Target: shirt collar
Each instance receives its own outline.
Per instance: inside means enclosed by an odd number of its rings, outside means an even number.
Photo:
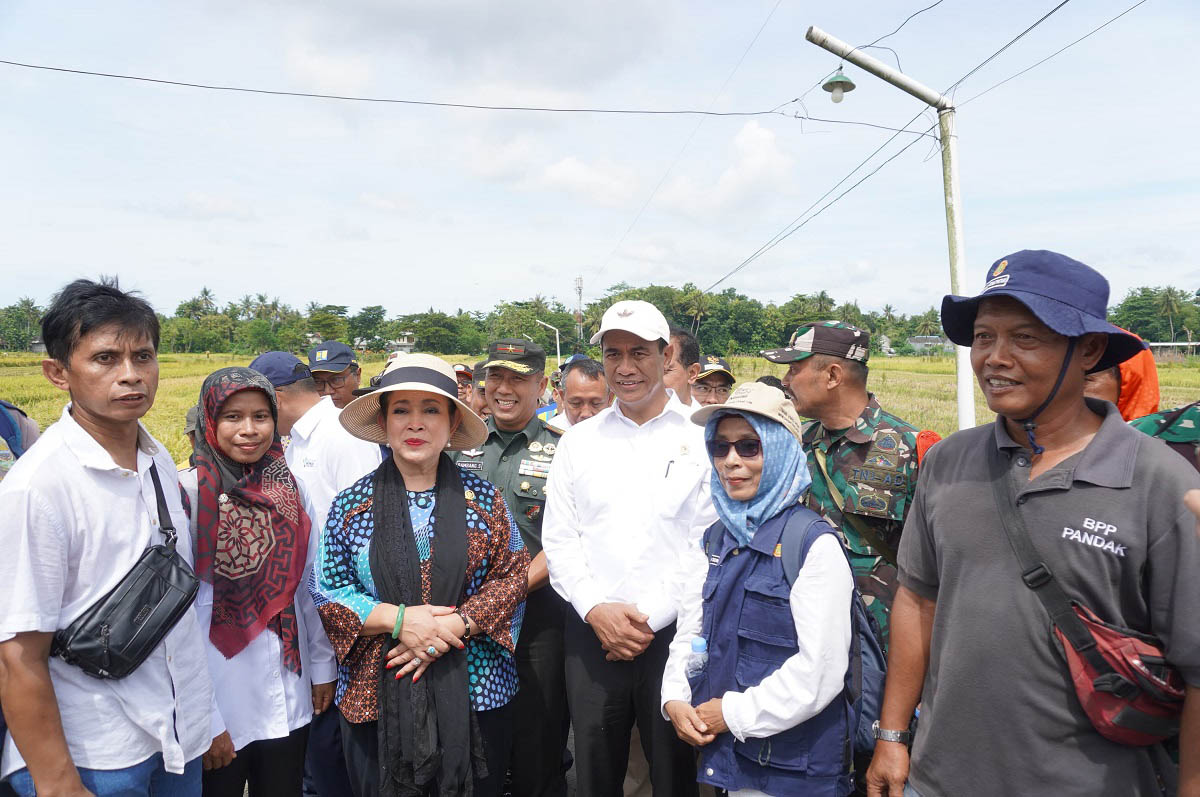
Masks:
[[[336,410],[333,404],[331,396],[322,396],[320,400],[306,411],[293,425],[290,436],[307,440],[318,424],[322,415],[332,407]]]
[[[851,427],[847,428],[841,436],[853,443],[860,445],[871,441],[878,424],[882,410],[873,393],[868,393],[868,402],[863,411]],[[820,438],[825,438],[829,444],[834,442],[830,433],[819,421],[815,421],[804,431],[803,442],[807,445],[811,445]]]
[[[1115,406],[1105,401],[1086,398],[1087,407],[1103,418],[1100,429],[1080,454],[1072,474],[1072,479],[1110,488],[1131,488],[1137,451],[1142,435],[1126,425]],[[994,442],[1001,451],[1012,449],[1028,449],[1012,439],[1002,418],[998,416],[994,424]]]
[[[74,418],[70,411],[73,404],[68,403],[64,409],[59,421],[63,426],[64,441],[83,467],[101,471],[123,470],[97,440],[90,435]],[[146,453],[146,457],[138,456],[138,472],[142,472],[148,468],[159,449],[151,435],[139,421],[137,445],[140,454]]]
[[[529,422],[521,429],[514,432],[502,432],[505,434],[523,435],[527,441],[532,441],[539,431],[541,422],[536,413],[535,413]],[[486,421],[488,428],[489,438],[494,435],[498,436],[501,432],[497,427],[495,423],[494,416],[489,416]]]
[[[690,422],[691,409],[681,403],[673,390],[667,388],[668,401],[660,413],[643,424],[638,424],[623,413],[620,402],[615,400],[611,406],[612,415],[625,424],[635,426],[643,426],[656,421],[666,416],[674,415]]]

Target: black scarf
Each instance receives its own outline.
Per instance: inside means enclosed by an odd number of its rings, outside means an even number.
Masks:
[[[486,774],[481,742],[469,701],[466,651],[453,648],[430,666],[415,685],[409,676],[396,681],[393,670],[386,670],[386,653],[395,643],[386,639],[380,664],[378,738],[380,797],[406,797],[420,795],[466,796],[472,794],[473,776]],[[422,604],[420,564],[404,480],[390,456],[375,472],[373,507],[374,528],[368,560],[381,602],[417,606]],[[434,605],[457,606],[462,595],[468,558],[465,497],[461,476],[450,458],[444,452],[438,462],[430,595]]]

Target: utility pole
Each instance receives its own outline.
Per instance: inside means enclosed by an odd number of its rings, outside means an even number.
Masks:
[[[557,368],[561,369],[562,365],[561,355],[560,336],[558,328],[538,319],[535,319],[536,323],[546,328],[553,330],[555,334]]]
[[[576,321],[577,331],[577,338],[581,346],[583,339],[583,326],[582,303],[583,281],[582,276],[577,276],[574,282],[577,299]]]
[[[895,86],[933,107],[938,113],[943,173],[943,184],[949,256],[951,294],[965,294],[965,259],[962,213],[958,171],[957,137],[955,123],[955,108],[949,98],[812,25],[806,32],[807,40]],[[956,368],[958,429],[969,428],[975,426],[974,397],[974,380],[967,347],[956,346]]]

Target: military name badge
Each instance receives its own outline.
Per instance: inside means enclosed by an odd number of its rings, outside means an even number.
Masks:
[[[461,460],[456,463],[462,469],[474,472],[481,472],[483,469],[483,463],[480,461],[461,461]]]
[[[545,479],[548,475],[550,468],[550,463],[529,459],[523,459],[520,463],[518,471],[518,475],[535,477]]]
[[[905,475],[899,472],[868,467],[855,467],[851,469],[851,473],[853,481],[860,482],[863,486],[882,487],[889,489],[905,489],[907,482]]]

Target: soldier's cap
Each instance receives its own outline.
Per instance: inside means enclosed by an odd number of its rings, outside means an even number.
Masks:
[[[264,375],[273,386],[277,388],[292,384],[303,379],[310,378],[311,374],[309,367],[293,354],[281,351],[269,351],[258,356],[249,364],[249,368]]]
[[[463,450],[475,448],[484,442],[488,435],[486,424],[458,397],[457,384],[452,367],[440,358],[426,354],[401,354],[390,362],[382,373],[378,386],[364,395],[357,397],[343,408],[339,416],[340,423],[351,434],[361,439],[380,444],[388,444],[386,432],[382,422],[380,395],[395,391],[418,391],[446,398],[457,406],[457,413],[462,419],[450,437],[446,447],[451,450]]]
[[[457,382],[473,382],[474,378],[473,369],[469,366],[459,363],[455,363],[453,368]]]
[[[701,369],[696,379],[702,379],[713,374],[723,373],[729,377],[731,385],[735,380],[734,376],[728,363],[725,359],[714,355],[707,355],[701,359]]]
[[[484,389],[486,380],[486,366],[487,360],[482,360],[474,364],[472,369],[474,381],[474,387],[480,390]]]
[[[197,431],[200,408],[198,404],[189,408],[185,414],[185,418],[184,435]]]
[[[644,340],[649,341],[661,340],[666,344],[670,344],[670,327],[664,315],[654,304],[641,300],[622,300],[615,303],[606,310],[602,318],[600,329],[590,338],[590,344],[600,344],[605,333],[616,330],[627,331]]]
[[[309,367],[312,372],[341,372],[353,365],[358,364],[357,356],[352,348],[346,344],[339,341],[325,341],[312,348],[308,353]]]
[[[748,382],[742,384],[735,389],[724,404],[705,406],[691,414],[692,422],[703,427],[715,413],[730,414],[753,413],[781,424],[800,441],[802,437],[802,423],[791,401],[778,388],[759,382]]]
[[[997,260],[988,268],[982,293],[973,297],[948,295],[943,298],[941,312],[942,325],[949,339],[957,345],[970,346],[974,336],[974,323],[981,301],[996,296],[1008,296],[1018,301],[1054,332],[1072,338],[1091,333],[1099,333],[1108,335],[1108,347],[1090,372],[1099,372],[1118,365],[1149,346],[1146,342],[1106,321],[1110,285],[1101,274],[1087,265],[1061,254],[1046,250],[1022,250]]]
[[[801,325],[793,335],[786,347],[760,351],[760,355],[772,362],[785,364],[802,360],[816,353],[866,363],[869,357],[869,333],[847,323],[832,320]]]
[[[546,353],[540,345],[523,339],[511,338],[498,340],[489,344],[484,368],[503,367],[521,374],[544,373],[546,361]]]

